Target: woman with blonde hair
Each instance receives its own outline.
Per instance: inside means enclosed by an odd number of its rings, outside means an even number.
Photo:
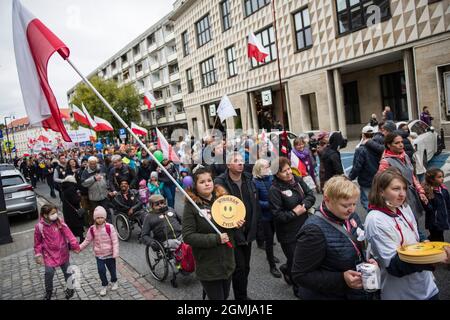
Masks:
[[[292,279],[299,287],[300,298],[306,300],[364,300],[372,298],[363,290],[361,274],[356,271],[356,266],[364,261],[363,228],[360,219],[355,211],[360,193],[359,187],[344,176],[336,176],[327,181],[324,187],[324,200],[314,215],[308,218],[298,234],[292,271]],[[369,263],[377,264],[374,260],[370,260]]]
[[[259,223],[261,223],[264,237],[266,256],[269,263],[270,273],[277,278],[281,278],[281,274],[275,264],[280,262],[274,255],[273,249],[275,229],[272,213],[270,209],[269,198],[269,191],[273,181],[273,176],[270,167],[269,161],[265,159],[258,159],[253,168],[253,182],[257,190],[259,202],[261,209],[261,213]],[[258,225],[258,231],[260,229]]]

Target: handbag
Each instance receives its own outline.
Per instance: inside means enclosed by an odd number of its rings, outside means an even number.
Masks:
[[[79,219],[83,219],[87,214],[87,210],[83,208],[77,209],[71,204],[67,201],[65,202],[76,211],[76,215],[77,215]]]

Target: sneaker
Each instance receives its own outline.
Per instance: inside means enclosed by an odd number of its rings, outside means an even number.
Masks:
[[[114,291],[118,290],[118,282],[116,282],[112,283],[112,285],[111,290]]]
[[[276,278],[281,278],[282,276],[279,270],[275,267],[271,267],[270,269],[270,273]]]
[[[102,286],[102,288],[99,294],[103,297],[104,296],[106,296],[107,292],[107,286]]]
[[[67,300],[73,297],[75,292],[74,289],[66,289],[65,292],[65,296]]]

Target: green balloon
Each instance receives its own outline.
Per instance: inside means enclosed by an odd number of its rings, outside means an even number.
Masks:
[[[157,162],[161,162],[160,163],[164,160],[164,156],[163,153],[159,150],[155,152],[154,153],[155,158],[159,161]]]

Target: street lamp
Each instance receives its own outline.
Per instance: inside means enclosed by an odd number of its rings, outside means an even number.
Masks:
[[[16,159],[17,157],[17,146],[15,141],[14,128],[12,125],[12,134],[14,146],[15,152]],[[15,116],[12,116],[12,120],[15,120]]]

